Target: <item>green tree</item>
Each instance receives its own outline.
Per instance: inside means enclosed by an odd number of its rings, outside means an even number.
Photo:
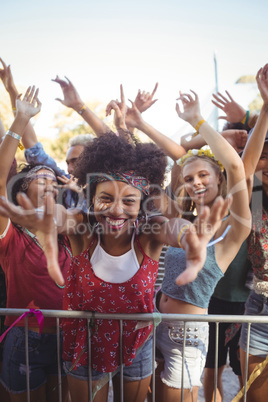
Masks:
[[[56,138],[51,141],[50,146],[50,155],[57,160],[60,161],[65,159],[66,153],[68,146],[69,140],[73,137],[77,135],[90,133],[94,134],[90,126],[72,109],[64,107],[59,109],[61,110],[55,114],[54,121],[54,126],[58,131]],[[112,130],[112,124],[105,116],[105,107],[102,103],[95,101],[97,102],[87,102],[88,107],[102,119]]]

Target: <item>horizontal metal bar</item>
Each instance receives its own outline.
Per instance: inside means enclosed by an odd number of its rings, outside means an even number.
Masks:
[[[268,323],[268,316],[240,315],[206,315],[178,314],[160,314],[156,316],[150,313],[134,314],[111,314],[97,313],[94,313],[94,319],[107,319],[124,320],[153,321],[160,316],[162,321],[172,321],[195,322],[215,322],[256,323]],[[45,317],[74,318],[81,318],[90,319],[92,316],[92,312],[80,311],[51,310],[41,309],[41,311]],[[0,310],[0,316],[3,315],[18,316],[30,311],[27,309],[9,309],[5,308]]]

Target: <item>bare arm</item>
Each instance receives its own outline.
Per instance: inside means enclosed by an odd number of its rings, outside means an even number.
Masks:
[[[246,130],[235,129],[231,129],[229,130],[225,130],[220,133],[233,147],[237,152],[239,152],[243,150],[247,141],[247,139],[248,135]],[[191,134],[188,134],[181,137],[181,144],[185,149],[186,151],[190,149],[199,149],[204,146],[206,145],[206,143],[203,137],[199,134],[195,135],[191,137]]]
[[[128,109],[128,125],[137,129],[143,132],[159,146],[166,154],[168,156],[174,160],[178,159],[186,153],[184,148],[178,144],[170,138],[165,135],[161,133],[148,123],[144,121],[141,114],[137,108],[134,102],[130,102],[132,103],[132,107]]]
[[[69,234],[72,246],[75,246],[78,255],[85,247],[85,243],[88,239],[89,233],[86,238],[76,233],[77,224],[82,223],[81,214],[74,210],[66,210],[62,205],[56,204],[51,194],[47,192],[44,202],[45,207],[44,214],[40,216],[29,199],[24,193],[20,193],[17,198],[19,207],[6,200],[4,197],[0,197],[0,214],[1,220],[5,219],[7,224],[8,217],[14,222],[35,232],[35,233],[47,259],[47,266],[48,272],[52,279],[59,285],[63,285],[64,281],[58,261],[58,246],[57,233]]]
[[[4,136],[5,136],[6,132],[5,134],[5,130],[2,120],[0,115],[0,145],[2,141]]]
[[[222,226],[221,231],[227,224],[231,224],[231,229],[226,241],[230,241],[239,242],[239,239],[244,240],[249,233],[251,216],[248,203],[248,197],[243,163],[234,148],[215,130],[203,119],[200,110],[198,96],[191,90],[192,94],[181,94],[180,98],[183,104],[184,111],[181,111],[178,103],[176,108],[179,116],[190,123],[193,127],[197,127],[199,125],[199,132],[211,149],[216,158],[221,162],[225,169],[227,174],[227,191],[233,195],[233,202],[230,210],[231,214]],[[223,240],[220,247],[226,242]]]
[[[186,256],[186,270],[177,278],[176,283],[181,286],[193,281],[204,265],[207,252],[206,247],[210,240],[221,225],[222,220],[226,213],[228,208],[228,200],[224,200],[219,196],[211,208],[205,207],[193,224],[184,219],[172,219],[163,223],[158,231],[154,229],[150,235],[152,241],[156,240],[156,241],[175,247],[181,247],[185,250]]]
[[[204,146],[206,145],[206,141],[204,139],[200,134],[192,133],[193,134],[188,134],[181,136],[181,146],[187,151],[190,149],[199,149]]]
[[[262,153],[265,138],[268,128],[268,64],[267,64],[258,71],[256,78],[259,90],[263,100],[263,105],[255,126],[253,131],[246,145],[242,158],[244,164],[245,170],[246,178],[248,182],[250,195],[252,190],[253,176]]]
[[[97,136],[102,135],[110,131],[109,127],[91,110],[88,108],[82,100],[78,92],[70,80],[65,76],[65,80],[61,79],[57,76],[51,81],[58,83],[62,90],[64,99],[55,98],[65,106],[71,108],[81,115],[81,116],[89,125],[93,130]]]
[[[11,71],[11,67],[6,65],[4,61],[0,58],[0,62],[1,62],[3,68],[1,69],[0,70],[0,76],[5,87],[5,88],[9,95],[12,108],[12,109],[15,116],[16,110],[16,100],[19,94],[19,93],[14,82],[13,76]],[[25,130],[25,136],[24,134],[22,141],[23,145],[27,150],[27,148],[31,148],[33,146],[38,142],[36,134],[34,129],[31,123],[29,122],[26,127]]]
[[[0,196],[6,196],[6,187],[8,175],[18,146],[19,141],[19,137],[15,138],[13,137],[19,136],[23,136],[26,127],[32,117],[39,112],[41,108],[41,104],[38,98],[38,90],[35,91],[34,87],[29,87],[24,96],[23,100],[17,99],[17,111],[15,119],[10,128],[11,135],[6,135],[6,136],[0,148]],[[7,219],[4,217],[0,217],[0,233],[3,233],[6,228],[7,224]]]

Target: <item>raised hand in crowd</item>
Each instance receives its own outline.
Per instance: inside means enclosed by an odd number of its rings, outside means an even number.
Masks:
[[[158,83],[156,83],[152,93],[143,91],[139,90],[134,102],[139,111],[142,113],[151,107],[158,99],[153,99],[158,87]]]
[[[68,189],[69,189],[77,193],[81,193],[83,191],[80,185],[78,187],[77,180],[74,176],[70,174],[70,177],[65,176],[63,175],[61,176],[57,176],[57,179],[64,184],[58,186],[61,188]]]
[[[266,64],[265,64],[263,68],[262,68],[257,72],[256,79],[258,87],[259,90],[263,101],[263,107],[266,108],[267,108],[268,102],[268,63]]]
[[[248,138],[248,134],[246,130],[232,129],[228,129],[230,130],[225,130],[221,132],[221,134],[233,147],[237,152],[241,152],[244,148],[246,144]]]
[[[0,77],[6,90],[9,94],[11,99],[13,109],[14,107],[15,109],[15,105],[17,94],[18,96],[18,91],[15,85],[12,74],[10,65],[7,66],[5,62],[4,62],[2,58],[0,58],[0,61],[2,65],[2,67],[0,70]]]
[[[41,103],[39,99],[38,98],[39,89],[34,86],[30,86],[26,91],[26,92],[23,98],[22,99],[22,94],[18,95],[16,102],[17,114],[17,115],[22,117],[23,116],[27,118],[24,118],[28,120],[32,117],[33,117],[40,112],[41,108]]]
[[[117,98],[117,100],[111,100],[108,104],[106,108],[106,116],[112,115],[111,114],[112,110],[114,110],[114,123],[117,130],[127,130],[127,128],[125,120],[127,108],[125,100],[125,97],[123,87],[121,83],[120,88],[120,102]]]
[[[109,127],[91,110],[87,107],[81,98],[77,90],[71,81],[66,77],[62,79],[57,75],[55,79],[52,79],[52,81],[60,85],[63,95],[63,99],[57,98],[55,99],[60,102],[65,106],[71,108],[81,115],[84,120],[88,123],[95,133],[98,136],[110,131]]]
[[[201,115],[199,99],[197,95],[194,91],[190,90],[193,94],[187,93],[182,93],[180,90],[180,97],[176,99],[181,101],[183,106],[183,109],[180,108],[179,103],[176,103],[176,110],[179,117],[190,124],[194,127],[195,127],[197,123],[201,120],[202,116]]]
[[[256,79],[259,91],[263,100],[263,104],[255,126],[253,132],[250,137],[247,143],[242,157],[244,164],[246,176],[247,180],[248,180],[249,190],[253,183],[253,175],[255,171],[260,158],[263,151],[263,145],[267,134],[268,126],[268,64],[267,64],[257,72]]]
[[[25,128],[29,122],[31,117],[35,116],[40,111],[41,107],[41,103],[38,98],[38,88],[36,91],[34,86],[28,88],[23,98],[19,94],[16,102],[17,112],[14,121],[11,126],[1,145],[0,150],[0,170],[1,174],[0,187],[0,195],[6,196],[6,186],[9,172],[12,165],[19,142],[25,131]],[[0,218],[0,230],[4,230],[7,225],[6,221]]]
[[[226,114],[225,116],[219,116],[218,119],[223,119],[233,123],[241,122],[245,116],[247,112],[245,109],[234,100],[227,90],[226,91],[228,98],[219,92],[217,94],[213,94],[213,96],[212,103]]]
[[[1,62],[3,67],[0,71],[0,76],[2,80],[4,86],[9,95],[12,109],[14,116],[16,113],[16,102],[19,92],[15,84],[11,70],[11,69],[10,65],[7,66],[5,62],[1,59],[0,60]],[[31,123],[29,122],[30,123],[26,126],[24,135],[22,141],[23,146],[27,149],[33,147],[38,142],[36,133]]]
[[[66,76],[64,81],[64,79],[60,79],[58,75],[57,75],[55,79],[52,79],[52,81],[58,83],[60,86],[62,90],[63,95],[64,99],[57,98],[55,99],[64,105],[65,106],[73,109],[75,109],[78,113],[84,104],[78,92],[70,80],[69,80]]]

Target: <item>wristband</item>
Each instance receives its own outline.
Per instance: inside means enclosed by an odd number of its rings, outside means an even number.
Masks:
[[[78,112],[81,116],[86,109],[86,105],[84,104]]]
[[[19,141],[21,140],[21,136],[20,136],[17,134],[9,130],[8,130],[6,134]],[[23,145],[19,142],[18,147],[22,150],[24,150],[25,149]]]
[[[192,225],[187,225],[187,224],[183,226],[180,231],[178,237],[178,244],[180,248],[182,248],[181,243],[181,238],[186,229],[187,229]]]
[[[195,135],[199,134],[198,133],[198,131],[200,127],[204,122],[205,124],[205,120],[203,119],[201,119],[197,124],[195,127],[196,133]]]
[[[247,125],[249,119],[250,113],[250,112],[251,111],[247,110],[246,114],[242,120],[241,123]]]
[[[21,136],[9,130],[8,130],[6,134],[7,135],[8,135],[15,139],[19,141],[21,140]]]

